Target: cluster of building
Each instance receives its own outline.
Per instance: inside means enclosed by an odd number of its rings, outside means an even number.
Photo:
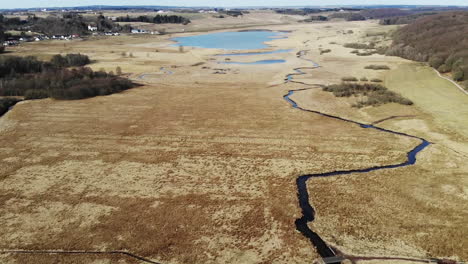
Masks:
[[[16,46],[24,42],[35,42],[47,40],[70,40],[80,38],[80,36],[75,34],[71,35],[58,35],[48,36],[44,35],[28,36],[22,36],[18,38],[11,38],[3,42],[2,46]]]
[[[132,29],[131,32],[133,34],[144,34],[159,35],[162,33],[158,31],[151,31],[143,29]]]

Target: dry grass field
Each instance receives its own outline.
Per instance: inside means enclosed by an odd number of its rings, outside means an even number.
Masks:
[[[219,51],[187,48],[182,53],[170,45],[169,36],[125,36],[109,38],[95,38],[85,41],[32,43],[15,48],[14,55],[36,55],[45,59],[56,53],[81,52],[96,60],[91,66],[95,69],[115,70],[118,65],[131,78],[144,85],[119,94],[76,101],[38,100],[22,102],[0,119],[0,249],[53,250],[127,251],[161,263],[309,263],[318,256],[308,241],[295,229],[294,220],[300,216],[295,181],[299,175],[399,163],[405,160],[407,152],[420,142],[413,139],[362,128],[352,124],[293,109],[282,97],[289,90],[305,88],[299,84],[284,84],[284,77],[298,67],[311,67],[309,62],[296,58],[295,51],[309,50],[306,58],[318,62],[322,66],[294,79],[310,84],[312,89],[296,93],[293,97],[301,106],[369,123],[394,115],[413,117],[394,118],[379,124],[384,127],[428,138],[433,144],[419,155],[415,166],[363,174],[310,180],[308,184],[311,202],[317,209],[317,220],[310,225],[328,242],[347,254],[372,256],[433,257],[467,260],[466,239],[468,235],[466,202],[468,198],[467,165],[468,150],[461,126],[452,126],[459,136],[455,137],[440,126],[437,120],[449,120],[452,115],[439,116],[414,93],[415,106],[388,105],[358,109],[349,107],[352,99],[338,99],[314,85],[335,83],[345,76],[383,77],[390,88],[407,95],[406,88],[393,81],[400,67],[414,67],[403,59],[377,55],[357,57],[341,44],[360,41],[367,32],[386,30],[373,22],[330,22],[317,24],[270,26],[273,30],[292,30],[288,39],[272,40],[272,49],[295,49],[290,53],[253,56],[239,60],[253,61],[262,58],[288,60],[283,64],[259,66],[217,64]],[[0,263],[138,263],[135,259],[118,255],[11,254],[0,254]],[[384,72],[363,69],[368,64],[387,64],[393,70]],[[448,81],[439,86],[450,94],[453,88]],[[461,100],[460,107],[452,110],[455,115],[464,113]],[[330,48],[332,52],[321,55],[319,48]],[[227,74],[212,74],[222,68]],[[352,29],[354,34],[341,34]]]
[[[139,28],[150,30],[159,30],[164,29],[167,33],[188,32],[195,32],[216,30],[223,29],[241,28],[254,26],[258,26],[258,27],[275,25],[290,24],[296,23],[300,20],[306,19],[309,16],[290,15],[278,14],[269,10],[253,10],[241,16],[235,17],[224,15],[224,18],[216,18],[221,14],[197,13],[169,13],[166,15],[177,15],[185,17],[191,20],[191,23],[187,25],[175,24],[165,24],[135,23],[131,23]],[[111,11],[103,14],[107,16],[125,16],[128,14],[117,11],[113,12]],[[152,16],[156,16],[157,12],[139,12],[130,14],[133,16],[145,15]]]

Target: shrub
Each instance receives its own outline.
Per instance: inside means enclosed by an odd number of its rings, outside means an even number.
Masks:
[[[366,77],[362,77],[361,79],[360,77],[360,81],[365,82],[369,81],[368,80]]]
[[[325,53],[330,53],[331,51],[331,49],[324,49],[326,50],[322,50],[320,51],[320,55],[324,54]]]
[[[329,14],[329,18],[342,18],[346,20],[347,21],[355,21],[366,20],[366,18],[360,14],[359,13],[345,12],[337,12],[330,15]]]
[[[375,46],[371,44],[367,45],[369,44],[359,43],[345,43],[343,46],[347,48],[360,49],[373,49],[374,47]]]
[[[339,84],[331,85],[323,88],[324,91],[332,92],[335,96],[340,97],[349,97],[353,95],[356,96],[360,95],[366,97],[352,106],[356,107],[360,107],[374,105],[378,105],[392,102],[401,104],[406,105],[412,105],[413,102],[392,91],[390,91],[385,87],[379,84],[375,84],[367,83],[363,84],[351,83],[343,83]]]
[[[360,56],[370,56],[377,53],[377,51],[367,51],[369,52],[358,53],[355,55]]]
[[[444,73],[450,72],[451,69],[445,64],[441,64],[443,65],[440,65],[437,69],[439,72]]]
[[[24,92],[24,98],[25,100],[38,99],[48,98],[49,96],[49,94],[47,90],[43,89],[29,89]]]
[[[464,73],[461,69],[457,68],[459,69],[454,70],[452,74],[452,76],[453,80],[458,81],[462,81],[464,78]]]
[[[358,54],[359,52],[359,50],[354,50],[349,53],[355,54]]]
[[[348,82],[355,82],[359,80],[355,77],[344,77],[340,80]]]
[[[429,60],[429,65],[434,68],[437,69],[442,65],[444,64],[445,60],[440,56],[432,56]]]
[[[451,70],[453,65],[458,58],[454,55],[456,54],[451,54],[450,57],[449,55],[445,61],[445,63],[450,69]]]
[[[384,82],[380,79],[376,78],[372,79],[371,78],[371,82],[379,83]]]
[[[364,67],[366,68],[364,69],[380,70],[390,70],[390,68],[386,65],[369,65]]]
[[[312,16],[302,21],[302,22],[306,22],[321,21],[327,21],[328,19],[328,17],[319,15],[320,16]]]
[[[54,55],[51,61],[52,64],[57,67],[77,67],[86,65],[90,63],[90,60],[88,56],[79,54],[68,54],[64,56],[62,56],[58,54],[59,55]]]
[[[381,55],[385,55],[387,51],[389,48],[390,47],[384,46],[380,46],[382,47],[377,47],[376,49],[376,53]]]

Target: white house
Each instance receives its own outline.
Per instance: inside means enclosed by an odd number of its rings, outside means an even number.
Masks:
[[[148,33],[148,31],[143,29],[132,29],[131,32],[133,34],[144,34]]]
[[[99,29],[97,27],[90,25],[88,25],[88,31],[96,31]]]

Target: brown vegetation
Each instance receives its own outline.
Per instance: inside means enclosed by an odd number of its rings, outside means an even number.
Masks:
[[[327,53],[329,53],[333,50],[329,49],[323,49],[325,50],[320,50],[320,55]]]
[[[341,80],[345,82],[355,82],[359,80],[355,77],[343,77]]]
[[[372,65],[365,66],[365,69],[380,70],[391,70],[389,69],[391,68],[386,65],[376,65],[372,64]]]
[[[367,9],[360,11],[361,15],[362,15],[368,19],[378,19],[392,17],[401,16],[405,16],[411,14],[411,12],[409,11],[404,10],[396,8],[378,8],[376,9]]]
[[[398,16],[394,17],[386,18],[381,19],[379,23],[382,25],[396,25],[409,24],[422,17],[436,14],[435,12],[427,12],[423,13],[415,14],[403,16]]]
[[[409,100],[394,92],[390,91],[385,87],[381,85],[377,84],[373,84],[367,83],[363,84],[351,83],[343,83],[339,84],[331,85],[323,88],[324,91],[332,92],[335,96],[340,97],[361,96],[366,97],[361,100],[352,106],[360,108],[364,106],[379,105],[392,102],[401,104],[406,105],[413,105],[412,101]]]
[[[343,46],[347,48],[358,49],[373,49],[375,48],[375,44],[373,43],[368,44],[362,43],[345,43]]]

